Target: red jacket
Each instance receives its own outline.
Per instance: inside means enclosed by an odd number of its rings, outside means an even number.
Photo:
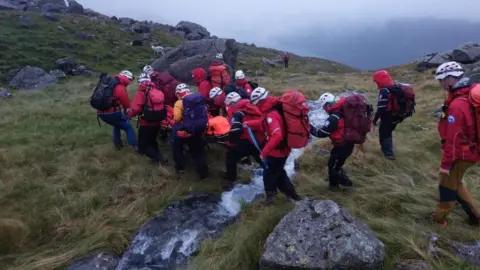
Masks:
[[[151,82],[146,82],[139,85],[139,88],[131,104],[131,109],[127,115],[131,118],[142,113],[146,99],[145,95],[148,88],[151,87],[149,94],[149,98],[147,100],[149,108],[153,106],[153,110],[160,110],[164,109],[164,94],[159,90],[155,88],[155,84]],[[160,126],[161,122],[150,122],[146,121],[141,117],[139,117],[139,126]]]
[[[216,60],[214,60],[211,64],[208,71],[210,75],[213,87],[219,87],[223,90],[226,85],[230,83],[231,79],[227,68],[225,64],[220,61]],[[223,86],[222,84],[223,81]]]
[[[288,157],[291,151],[291,148],[289,148],[285,141],[285,129],[282,117],[278,111],[272,108],[280,101],[275,97],[270,96],[265,99],[258,102],[258,106],[263,115],[262,120],[257,120],[247,121],[246,124],[254,130],[265,130],[267,142],[265,146],[262,151],[261,156],[264,158],[269,156],[279,158],[283,158]]]
[[[206,79],[207,74],[205,70],[202,68],[197,68],[192,71],[192,75],[198,87],[198,92],[203,95],[206,100],[210,100],[209,95],[210,90],[213,88],[211,83]]]
[[[252,91],[253,91],[252,87],[248,82],[248,80],[245,76],[245,78],[240,80],[235,80],[235,83],[237,87],[240,87],[244,89],[246,93],[250,96]]]
[[[253,121],[261,119],[262,115],[260,109],[256,106],[250,103],[249,99],[242,99],[236,104],[228,107],[226,110],[228,118],[231,120],[233,113],[240,111],[243,115],[243,122]],[[258,143],[261,145],[265,142],[265,130],[253,130]],[[252,144],[253,142],[250,136],[247,129],[244,129],[242,135],[241,133],[240,139],[248,139]]]
[[[116,85],[113,91],[113,97],[112,97],[115,101],[116,106],[111,107],[108,109],[104,111],[97,110],[97,114],[107,114],[121,111],[121,109],[120,105],[122,106],[125,113],[126,113],[126,110],[130,108],[130,102],[127,90],[127,87],[130,83],[130,81],[125,77],[121,75],[114,76],[119,80],[120,83]]]
[[[329,137],[332,141],[333,145],[340,146],[344,145],[344,137],[345,131],[344,126],[344,119],[343,117],[339,117],[341,109],[346,99],[345,97],[341,97],[339,101],[337,103],[330,107],[326,108],[326,112],[332,115],[338,119],[337,125],[336,129],[331,132]]]
[[[475,148],[476,145],[475,140],[475,119],[470,109],[470,105],[468,99],[468,95],[470,91],[476,84],[463,88],[461,88],[450,94],[444,104],[448,106],[445,112],[446,117],[440,120],[438,126],[438,130],[439,134],[442,139],[442,152],[441,169],[449,170],[453,167],[455,160],[461,160],[477,162],[479,158],[478,152]]]

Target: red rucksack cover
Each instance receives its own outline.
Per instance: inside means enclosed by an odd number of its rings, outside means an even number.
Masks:
[[[181,83],[173,77],[173,76],[166,72],[155,72],[151,75],[151,79],[155,84],[157,89],[159,89],[163,92],[165,99],[165,104],[173,107],[177,99],[175,92],[176,86]]]
[[[310,110],[305,96],[299,90],[287,90],[279,99],[281,106],[280,112],[283,117],[286,135],[286,142],[289,148],[303,148],[308,144],[310,129],[309,119],[308,114]]]
[[[362,95],[355,94],[350,96],[344,97],[344,99],[342,111],[344,123],[344,141],[357,144],[362,144],[365,142],[367,134],[371,131],[372,123],[372,117],[373,107],[367,103],[366,97]]]
[[[468,99],[469,103],[471,104],[474,117],[475,125],[475,133],[476,138],[477,148],[480,152],[480,84],[475,84],[473,88],[470,91]]]
[[[412,116],[415,110],[415,93],[413,88],[410,84],[396,83],[393,88],[389,88],[389,96],[388,107],[394,116],[396,116],[401,119],[404,119]]]
[[[213,65],[209,67],[209,78],[211,82],[213,87],[218,87],[222,89],[230,82],[230,76],[227,69],[224,65]]]

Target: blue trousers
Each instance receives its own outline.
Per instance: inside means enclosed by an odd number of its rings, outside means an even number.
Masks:
[[[137,146],[137,141],[135,132],[127,116],[126,116],[121,112],[113,112],[115,113],[102,114],[98,114],[98,117],[104,122],[112,126],[113,128],[113,142],[115,146],[122,145],[121,134],[121,130],[125,131],[127,138],[128,144],[132,146]]]

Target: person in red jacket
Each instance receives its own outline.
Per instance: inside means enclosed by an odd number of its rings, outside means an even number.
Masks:
[[[244,121],[261,118],[262,114],[258,107],[252,105],[248,99],[243,99],[237,92],[231,92],[226,96],[225,101],[227,108],[227,114],[230,119],[231,129],[229,135],[228,150],[226,156],[226,179],[231,182],[237,181],[237,163],[243,158],[253,156],[257,163],[262,166],[263,162],[260,158],[260,150],[263,146],[265,142],[265,136],[263,131],[254,133],[254,138],[250,137],[249,133],[243,126]],[[259,149],[255,148],[258,144]]]
[[[225,63],[223,61],[223,54],[221,53],[217,53],[209,68],[208,72],[209,72],[211,82],[213,87],[218,87],[222,89],[223,90],[227,84],[231,82],[231,78]]]
[[[346,98],[342,97],[337,103],[335,97],[335,96],[330,93],[325,93],[320,96],[319,100],[321,107],[330,115],[323,126],[318,129],[310,124],[310,134],[316,137],[321,138],[330,137],[331,140],[334,147],[331,150],[328,162],[328,171],[329,189],[332,191],[340,191],[340,185],[347,187],[351,187],[354,186],[343,168],[343,166],[348,158],[353,152],[355,144],[353,143],[344,141],[344,119],[340,110]]]
[[[438,125],[438,129],[442,142],[442,155],[440,167],[440,181],[439,186],[440,200],[437,205],[435,214],[432,217],[433,221],[437,222],[443,226],[447,225],[446,217],[455,206],[457,200],[468,216],[470,225],[480,226],[480,215],[473,202],[471,196],[462,183],[462,179],[467,169],[479,161],[479,155],[476,146],[476,133],[475,126],[476,120],[471,111],[468,96],[472,88],[476,86],[469,77],[464,77],[464,71],[461,65],[456,62],[446,62],[438,67],[434,78],[439,81],[440,85],[448,94],[443,106],[443,113]]]
[[[222,113],[222,111],[225,112],[225,98],[226,96],[224,91],[218,87],[215,87],[210,90],[209,95],[210,105],[209,103],[208,110],[209,114],[214,117],[216,116],[220,116]]]
[[[285,127],[282,117],[278,111],[273,108],[279,103],[277,98],[268,95],[268,92],[265,88],[259,87],[252,92],[250,99],[252,104],[258,106],[263,115],[262,118],[258,120],[244,121],[244,126],[252,128],[252,130],[265,130],[267,140],[265,145],[261,152],[260,157],[264,162],[266,168],[263,173],[263,179],[265,191],[265,203],[270,205],[277,193],[277,189],[284,193],[288,197],[296,201],[301,200],[289,178],[284,168],[286,162],[291,150],[285,142]]]
[[[250,96],[253,89],[248,80],[246,77],[245,73],[241,70],[237,70],[235,73],[235,83],[237,87],[244,89],[246,93]]]
[[[138,77],[139,88],[131,104],[131,110],[129,110],[128,115],[131,118],[140,114],[139,120],[138,137],[138,152],[143,155],[145,155],[151,159],[153,163],[167,164],[167,160],[163,158],[158,146],[157,136],[158,136],[161,126],[161,121],[164,119],[157,119],[160,121],[153,121],[148,119],[149,116],[144,116],[144,109],[145,107],[156,114],[154,117],[166,115],[164,100],[164,94],[159,90],[155,88],[155,84],[152,82],[147,74],[144,73]]]
[[[126,115],[130,109],[130,102],[126,87],[133,81],[134,77],[130,71],[125,70],[115,77],[119,82],[115,87],[113,91],[113,97],[116,103],[116,107],[115,105],[104,111],[97,110],[97,114],[100,119],[113,127],[113,141],[114,145],[118,150],[124,147],[121,137],[121,129],[126,132],[128,144],[135,149],[137,145],[135,131],[130,123],[129,119]]]

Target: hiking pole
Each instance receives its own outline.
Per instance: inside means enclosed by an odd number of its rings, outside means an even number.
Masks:
[[[247,126],[247,130],[249,134],[249,135],[258,151],[261,153],[261,150],[254,134],[253,133],[253,132],[250,127]],[[262,160],[263,166],[264,169],[268,169],[268,167],[265,161]]]

